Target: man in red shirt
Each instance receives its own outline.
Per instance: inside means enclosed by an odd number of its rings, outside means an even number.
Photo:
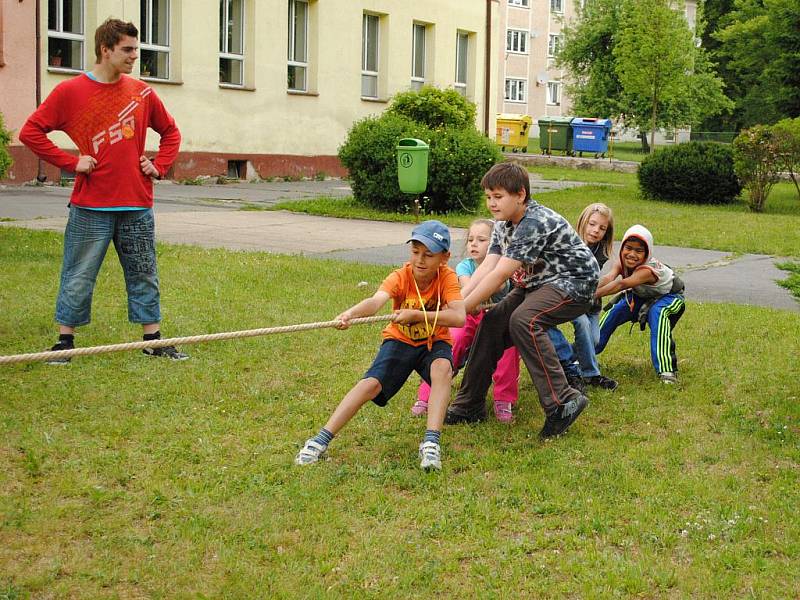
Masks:
[[[59,84],[26,122],[20,133],[20,140],[41,158],[62,169],[77,173],[69,207],[69,218],[65,233],[63,262],[55,319],[59,326],[59,341],[51,350],[73,349],[75,328],[90,322],[92,296],[97,275],[109,245],[112,240],[124,272],[128,301],[128,317],[131,322],[143,324],[144,340],[160,339],[160,298],[155,249],[152,179],[164,177],[177,156],[181,139],[179,130],[154,91],[145,83],[129,76],[138,57],[138,29],[131,23],[109,18],[95,32],[96,62],[92,70]],[[60,149],[46,136],[53,130],[64,131],[79,149],[78,158]],[[143,153],[148,126],[161,135],[157,157],[151,160]],[[187,355],[171,347],[144,350],[144,354],[180,360],[188,359]],[[68,359],[55,360],[50,364],[66,364]]]

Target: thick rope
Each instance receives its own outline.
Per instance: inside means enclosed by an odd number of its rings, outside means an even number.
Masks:
[[[285,326],[190,336],[89,347],[15,355],[0,356],[0,364],[8,364],[43,361],[60,358],[151,348],[160,348],[168,346],[193,344],[211,341],[234,339],[327,328],[333,328],[341,323],[337,320],[317,322]],[[365,324],[384,321],[389,321],[394,318],[394,314],[372,316],[350,319],[350,325]]]

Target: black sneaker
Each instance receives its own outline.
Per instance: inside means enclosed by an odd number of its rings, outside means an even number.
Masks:
[[[179,351],[173,345],[160,348],[146,348],[142,350],[145,355],[156,357],[161,357],[168,358],[172,360],[181,361],[189,359],[189,355],[186,354]]]
[[[486,412],[477,410],[464,413],[448,410],[445,416],[444,423],[450,425],[465,423],[469,424],[472,423],[478,423],[484,421],[487,417]]]
[[[588,378],[583,379],[587,385],[597,387],[611,391],[615,390],[618,386],[618,383],[614,380],[609,378],[602,375],[599,375]]]
[[[54,351],[69,350],[74,349],[74,343],[62,340],[51,347],[49,351]],[[60,366],[66,365],[70,363],[71,359],[70,357],[64,357],[62,358],[52,358],[47,360],[45,364]]]
[[[565,373],[568,384],[574,389],[578,390],[582,395],[586,395],[587,391],[585,381],[579,375],[567,374]]]
[[[543,427],[539,434],[540,438],[547,438],[560,435],[566,431],[588,405],[588,399],[584,395],[580,395],[572,400],[560,406],[554,414],[547,417]]]

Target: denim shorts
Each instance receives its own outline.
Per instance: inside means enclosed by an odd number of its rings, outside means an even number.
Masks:
[[[385,406],[388,402],[402,387],[413,371],[417,372],[426,383],[430,384],[430,368],[433,361],[439,358],[447,359],[450,363],[452,369],[452,348],[449,343],[442,341],[435,341],[430,352],[425,344],[415,347],[400,341],[392,339],[388,339],[383,342],[375,359],[363,378],[376,378],[380,383],[383,389],[372,401],[379,406]]]
[[[155,249],[154,218],[152,210],[99,211],[86,209],[71,205],[64,240],[64,251],[59,293],[56,304],[56,322],[68,326],[79,326],[90,322],[92,298],[97,276],[107,251],[109,244],[113,241],[124,275],[128,301],[128,317],[131,322],[144,324],[157,323],[161,321],[159,286]]]

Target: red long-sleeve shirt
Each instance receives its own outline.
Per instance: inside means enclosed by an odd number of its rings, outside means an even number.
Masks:
[[[151,178],[142,174],[139,157],[143,155],[147,128],[151,128],[161,135],[157,157],[152,161],[161,176],[165,175],[177,156],[181,138],[178,128],[153,89],[143,82],[123,74],[116,83],[100,83],[83,74],[60,83],[28,119],[20,132],[19,139],[41,158],[64,170],[75,171],[78,158],[58,148],[45,134],[54,130],[64,131],[76,145],[81,155],[92,155],[97,162],[91,174],[77,173],[70,202],[75,205],[90,208],[133,207],[153,207],[153,186]]]

